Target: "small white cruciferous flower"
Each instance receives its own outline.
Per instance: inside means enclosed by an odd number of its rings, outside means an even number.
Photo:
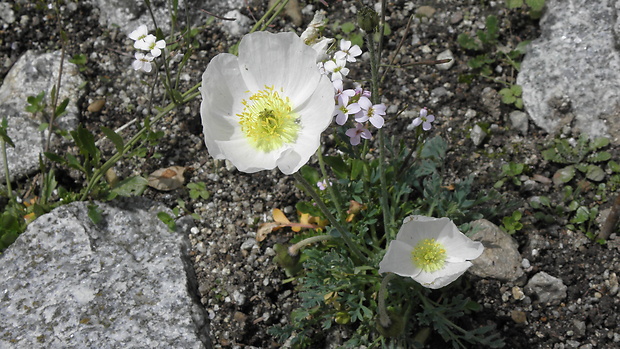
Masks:
[[[150,53],[148,53],[144,54],[140,52],[136,52],[135,55],[135,61],[131,64],[135,71],[136,70],[141,70],[148,73],[152,71],[152,62],[154,58]]]
[[[239,45],[239,57],[226,53],[219,54],[212,59],[202,77],[202,93],[201,113],[205,142],[210,155],[217,159],[227,159],[240,171],[251,173],[277,167],[285,174],[295,173],[306,163],[319,146],[321,133],[331,124],[334,108],[334,89],[328,77],[320,73],[317,64],[317,51],[306,45],[294,32],[280,33],[256,32],[244,36]]]
[[[472,265],[470,261],[479,257],[484,249],[482,243],[473,241],[459,231],[455,224],[448,218],[437,218],[422,216],[411,216],[406,218],[397,235],[395,240],[391,241],[387,251],[379,266],[379,273],[391,272],[404,277],[410,277],[425,287],[435,289],[443,287],[453,282],[467,270]]]
[[[433,115],[428,115],[428,111],[426,107],[425,107],[421,109],[419,113],[419,117],[415,118],[410,125],[412,129],[422,124],[423,130],[426,131],[430,130],[432,126],[431,123],[435,120],[435,116]]]

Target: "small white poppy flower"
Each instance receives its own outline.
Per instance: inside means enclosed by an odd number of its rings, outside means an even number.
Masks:
[[[152,62],[154,58],[150,53],[146,53],[146,54],[140,52],[136,52],[135,55],[136,60],[132,63],[132,67],[136,70],[142,70],[148,73],[152,71]]]
[[[455,224],[448,218],[437,218],[422,216],[410,216],[405,220],[398,233],[395,240],[391,241],[386,254],[379,265],[379,273],[391,272],[404,277],[410,277],[425,287],[435,289],[443,287],[454,281],[466,271],[472,265],[470,261],[475,259],[481,255],[484,249],[482,243],[473,241],[459,231]]]
[[[239,45],[239,57],[226,53],[219,54],[212,59],[202,77],[202,93],[201,113],[205,142],[209,152],[215,159],[227,159],[241,171],[250,173],[277,167],[285,174],[292,174],[306,163],[319,146],[321,133],[328,127],[334,114],[334,89],[328,77],[320,73],[316,65],[317,52],[306,44],[294,33],[280,33],[256,32],[244,36]]]

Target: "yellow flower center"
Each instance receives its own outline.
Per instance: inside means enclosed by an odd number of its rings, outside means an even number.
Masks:
[[[266,87],[249,97],[249,101],[243,100],[244,109],[241,114],[237,114],[242,131],[248,139],[252,146],[264,152],[269,152],[279,148],[286,144],[295,142],[297,138],[300,128],[298,120],[298,115],[292,112],[292,107],[288,97],[281,97],[277,90],[276,92],[273,87],[264,86]]]
[[[417,267],[427,272],[433,272],[442,269],[444,266],[447,255],[446,250],[442,244],[433,239],[426,239],[419,242],[414,248],[411,254],[412,263]]]

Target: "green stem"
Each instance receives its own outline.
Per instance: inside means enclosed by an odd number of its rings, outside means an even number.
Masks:
[[[289,0],[279,0],[270,8],[265,13],[250,30],[249,33],[252,33],[256,31],[260,26],[262,31],[263,30],[264,30],[268,24],[263,25],[265,22],[267,18],[274,10],[274,9],[284,1],[284,5],[281,7],[283,8]],[[281,12],[281,8],[272,16],[272,17],[276,15]]]
[[[172,81],[171,76],[166,57],[165,47],[161,52],[161,58],[163,62],[166,78],[164,82],[164,85],[169,96],[172,101],[179,103],[180,101],[175,101],[175,96],[173,92]],[[157,34],[158,28],[157,22],[151,7],[150,1],[145,1],[148,10],[151,17]],[[170,37],[173,37],[174,24],[172,24],[171,29]],[[171,22],[172,23],[172,19]]]
[[[328,240],[334,238],[332,235],[317,235],[319,236],[315,236],[304,239],[289,247],[288,251],[291,256],[297,256],[299,252],[300,249],[308,245],[312,244],[316,242]]]
[[[307,193],[311,196],[317,205],[326,217],[330,222],[336,229],[340,234],[342,238],[349,248],[354,255],[362,262],[367,263],[367,259],[362,253],[358,245],[354,243],[351,237],[351,233],[343,227],[335,217],[331,213],[311,184],[307,182],[299,172],[295,172],[294,177],[304,188]]]
[[[413,155],[415,151],[418,159],[420,158],[421,151],[421,146],[419,149],[418,147],[419,142],[420,144],[421,132],[421,127],[416,127],[416,135],[415,137],[413,146],[412,146],[410,151],[405,158],[402,163],[396,176],[397,180],[400,176],[404,174],[409,167],[409,163]]]
[[[377,308],[379,313],[379,321],[381,326],[385,328],[389,327],[391,323],[391,320],[387,311],[385,303],[389,281],[390,282],[396,275],[392,273],[388,273],[382,280],[379,291],[378,298],[378,304]]]
[[[327,188],[336,209],[338,211],[342,210],[341,198],[338,192],[331,185],[327,185]],[[322,145],[317,150],[317,155],[319,162],[319,164],[323,178],[326,179],[328,178],[325,163],[322,152]]]
[[[140,140],[149,129],[146,127],[142,127],[125,145],[122,151],[116,153],[98,169],[93,174],[80,199],[82,201],[86,199],[88,195],[103,176],[107,170],[114,166],[124,155],[131,148]],[[175,108],[187,102],[200,95],[200,90],[189,94],[200,87],[200,82],[182,95],[185,98],[179,104],[171,102],[164,108],[152,119],[150,124],[153,125],[169,112]]]
[[[392,218],[390,214],[391,210],[389,206],[387,182],[385,170],[385,139],[383,129],[379,129],[378,133],[380,154],[380,163],[379,167],[381,190],[380,202],[383,216],[384,229],[384,233],[391,236],[391,228],[393,225]],[[375,51],[372,34],[366,34],[367,45],[370,53],[371,73],[371,99],[373,104],[378,104],[380,101],[378,91],[378,66],[377,55]]]

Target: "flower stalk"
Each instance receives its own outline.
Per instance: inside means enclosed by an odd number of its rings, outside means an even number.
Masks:
[[[358,245],[352,240],[350,232],[343,227],[340,223],[331,213],[311,184],[307,182],[299,172],[295,172],[294,177],[304,188],[307,193],[311,196],[319,208],[330,222],[336,229],[346,244],[359,261],[367,263],[367,258],[361,251]]]
[[[379,314],[379,322],[382,327],[386,328],[390,326],[391,322],[385,303],[385,301],[387,294],[388,286],[390,282],[396,275],[392,273],[388,273],[382,280],[379,291],[378,298],[378,306],[377,306]]]
[[[328,191],[336,209],[336,210],[340,210],[342,208],[341,203],[343,201],[341,201],[339,193],[333,188],[334,187],[330,185],[328,186],[327,187]],[[328,178],[325,163],[322,152],[322,147],[320,146],[317,150],[317,156],[319,161],[319,165],[323,178]]]
[[[387,181],[384,165],[386,161],[385,152],[385,138],[383,129],[379,129],[378,133],[380,156],[380,164],[379,168],[381,189],[380,203],[383,215],[384,233],[390,237],[392,237],[393,218],[389,204]],[[375,50],[372,33],[366,33],[366,40],[370,55],[371,71],[371,99],[373,104],[376,104],[380,103],[378,89],[378,60],[377,53]]]
[[[325,235],[319,235],[307,238],[296,243],[297,244],[291,245],[288,249],[288,253],[292,256],[296,256],[298,255],[300,250],[304,247],[317,242],[328,240],[334,238],[332,235],[328,235],[324,234]]]

